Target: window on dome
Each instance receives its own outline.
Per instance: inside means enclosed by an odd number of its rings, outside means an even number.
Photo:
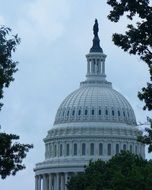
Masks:
[[[68,109],[67,116],[69,116],[69,111]]]
[[[99,115],[101,115],[101,110],[99,110]]]
[[[66,156],[69,156],[70,151],[70,147],[69,144],[66,144]]]
[[[85,115],[89,114],[88,113],[88,110],[85,110]]]
[[[125,112],[123,112],[124,118],[125,116]]]
[[[108,115],[108,110],[105,111],[106,115]]]
[[[58,156],[57,155],[57,147],[58,146],[54,145],[54,157]]]
[[[118,116],[120,116],[120,111],[118,111]]]
[[[75,113],[75,110],[73,110],[72,114],[74,117]]]
[[[92,115],[94,115],[94,110],[92,110]]]
[[[60,145],[60,156],[64,155],[63,154],[63,147],[61,143]]]
[[[78,144],[74,143],[74,154],[76,157],[77,153],[77,145]]]
[[[116,144],[116,154],[119,154],[119,144]]]
[[[99,145],[99,155],[103,155],[103,144],[101,142]]]
[[[108,144],[108,156],[112,155],[111,154],[111,144]]]
[[[123,145],[123,150],[126,151],[127,147],[126,148],[126,144]]]
[[[78,115],[81,115],[81,110],[79,110],[78,113]]]
[[[112,110],[112,116],[114,116],[114,110]]]
[[[92,142],[90,145],[90,155],[94,155],[94,144]]]
[[[128,118],[129,116],[129,111],[128,113]]]
[[[62,115],[64,116],[64,110]]]
[[[130,150],[131,154],[133,152],[133,148],[131,144],[130,146]]]
[[[82,155],[86,155],[86,144],[84,142],[82,145]]]

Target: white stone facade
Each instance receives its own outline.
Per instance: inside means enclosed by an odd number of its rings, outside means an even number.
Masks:
[[[141,134],[137,127],[135,115],[131,106],[123,96],[112,88],[112,84],[106,80],[105,69],[105,61],[106,55],[101,52],[101,47],[99,52],[90,52],[87,56],[87,70],[86,81],[80,83],[80,88],[67,96],[61,104],[57,112],[54,124],[51,130],[49,130],[47,135],[44,140],[45,144],[45,159],[43,162],[36,164],[35,170],[35,190],[67,190],[66,184],[70,176],[76,173],[84,171],[84,165],[88,164],[90,160],[94,160],[101,159],[106,161],[116,154],[117,154],[122,150],[128,150],[135,154],[141,155],[144,159],[145,155],[145,149],[143,144],[137,142],[137,136]],[[93,47],[93,49],[98,50],[98,47]]]

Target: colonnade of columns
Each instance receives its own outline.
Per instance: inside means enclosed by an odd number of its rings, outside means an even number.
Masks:
[[[36,175],[35,178],[35,190],[67,190],[66,183],[67,185],[68,178],[74,173],[49,173],[51,174],[46,174]]]

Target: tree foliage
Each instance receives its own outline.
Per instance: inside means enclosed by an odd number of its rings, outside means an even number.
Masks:
[[[150,1],[148,0],[107,0],[107,2],[112,8],[108,17],[112,22],[117,22],[119,21],[121,17],[125,15],[130,21],[134,21],[134,18],[138,18],[138,22],[135,24],[128,24],[127,27],[125,34],[116,34],[118,33],[113,34],[113,38],[112,38],[115,45],[122,48],[125,52],[129,52],[130,54],[137,55],[147,64],[150,76],[150,80],[145,87],[142,88],[141,92],[138,92],[138,96],[141,101],[144,101],[144,105],[143,109],[146,110],[147,108],[150,112],[152,109],[152,8],[150,5]],[[152,121],[150,118],[149,122],[151,127],[147,128],[146,129],[146,134],[143,136],[139,136],[138,140],[143,143],[149,145],[149,149],[148,147],[149,152],[152,152]]]
[[[15,52],[16,48],[16,46],[20,43],[20,39],[17,35],[13,36],[12,37],[8,39],[9,35],[9,34],[11,31],[11,29],[3,26],[3,27],[0,28],[0,99],[4,98],[3,97],[4,89],[4,87],[9,87],[11,81],[12,82],[14,80],[13,75],[17,70],[16,66],[17,62],[13,61],[12,58],[12,52]],[[0,103],[0,110],[2,106],[2,103]]]
[[[109,160],[110,161],[105,162],[101,160],[97,160],[96,162],[90,162],[88,166],[85,169],[84,173],[79,174],[72,176],[67,185],[68,190],[123,190],[148,190],[152,189],[152,163],[151,159],[150,161],[145,160],[140,157],[129,152],[122,151],[121,153],[115,156]]]
[[[119,21],[121,16],[126,15],[132,22],[136,15],[136,19],[138,16],[138,21],[136,25],[130,24],[127,25],[127,31],[123,34],[116,34],[118,33],[113,34],[113,40],[114,44],[131,54],[137,55],[148,65],[150,76],[150,82],[147,83],[147,86],[142,88],[141,92],[137,93],[140,100],[144,101],[145,104],[143,108],[145,111],[145,109],[152,110],[152,56],[152,8],[150,4],[149,0],[108,0],[107,2],[112,8],[108,17],[112,22],[117,22]]]
[[[0,174],[2,179],[6,178],[6,176],[13,175],[14,175],[20,170],[25,169],[25,165],[23,163],[22,165],[22,160],[26,157],[26,153],[28,152],[31,147],[32,149],[32,145],[26,144],[21,144],[17,142],[16,141],[17,140],[19,139],[19,136],[12,134],[0,133]],[[14,141],[15,139],[15,142]]]
[[[30,148],[34,147],[33,146],[28,144],[21,144],[16,140],[19,140],[19,136],[17,135],[12,134],[0,133],[0,175],[2,179],[3,179],[10,175],[14,175],[20,170],[24,169],[26,167],[25,166],[22,162]],[[4,88],[7,88],[14,79],[13,75],[17,70],[16,66],[17,62],[12,59],[12,53],[16,51],[16,47],[20,42],[20,38],[16,35],[10,35],[11,31],[11,29],[3,26],[1,27],[0,28],[0,100],[3,98],[4,92]],[[0,101],[0,110],[1,110],[3,104]]]
[[[149,153],[152,152],[152,119],[148,117],[147,119],[150,126],[151,127],[147,127],[146,126],[144,135],[142,135],[138,137],[138,141],[139,141],[144,144],[148,145],[148,151]]]

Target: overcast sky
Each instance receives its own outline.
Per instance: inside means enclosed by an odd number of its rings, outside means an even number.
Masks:
[[[34,174],[33,169],[36,163],[44,160],[44,148],[43,139],[46,135],[48,130],[52,127],[54,119],[57,109],[64,98],[72,91],[79,87],[79,82],[85,79],[86,69],[86,60],[85,56],[89,51],[92,45],[92,27],[94,23],[94,19],[98,18],[100,29],[99,34],[102,48],[107,56],[106,63],[106,68],[107,80],[113,82],[113,87],[125,96],[131,104],[136,114],[137,122],[144,122],[148,113],[142,111],[143,104],[137,99],[137,92],[145,85],[148,80],[148,73],[146,65],[137,57],[129,55],[113,45],[111,38],[113,32],[124,32],[126,26],[127,20],[122,19],[119,24],[115,24],[108,21],[107,17],[110,7],[106,4],[106,0],[28,0],[0,0],[0,25],[5,25],[13,29],[13,34],[18,33],[21,38],[21,43],[18,47],[13,59],[19,61],[18,66],[19,70],[15,75],[15,80],[5,92],[3,101],[4,106],[0,115],[0,120],[2,127],[1,132],[14,133],[20,135],[21,142],[34,144],[34,149],[30,151],[25,161],[27,169],[19,173],[14,177],[9,177],[5,180],[0,180],[0,189],[3,190],[34,190]]]

